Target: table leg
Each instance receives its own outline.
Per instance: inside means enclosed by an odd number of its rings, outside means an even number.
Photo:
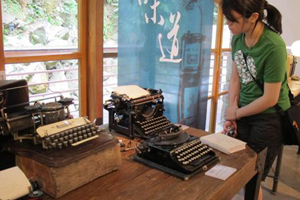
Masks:
[[[257,200],[262,177],[264,169],[265,161],[267,153],[267,146],[266,148],[259,153],[258,153],[257,157],[257,161],[256,166],[257,174],[246,184],[245,195],[245,200]]]
[[[276,167],[273,179],[273,187],[271,192],[272,194],[276,194],[278,185],[279,178],[281,166],[282,159],[283,153],[283,149],[284,145],[282,145],[280,151],[279,155],[277,157]]]

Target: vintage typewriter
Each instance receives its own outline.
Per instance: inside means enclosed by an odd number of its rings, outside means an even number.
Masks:
[[[122,86],[115,88],[111,95],[111,99],[107,100],[104,105],[104,107],[109,113],[109,128],[128,136],[132,138],[136,137],[143,138],[150,138],[154,136],[159,132],[163,130],[167,130],[171,128],[172,124],[163,114],[164,110],[164,106],[163,102],[164,98],[161,90],[158,90],[146,88],[141,88],[138,86],[132,85],[127,86]]]
[[[70,113],[69,106],[74,103],[72,98],[65,98],[62,96],[56,96],[54,97],[41,99],[33,102],[29,101],[28,88],[26,80],[7,80],[0,82],[0,135],[5,136],[12,135],[14,140],[17,140],[21,142],[25,139],[32,140],[34,144],[42,144],[43,149],[61,149],[65,147],[77,145],[92,139],[96,138],[99,133],[99,131],[94,124],[90,122],[85,118],[82,117],[73,119]]]
[[[158,134],[158,136],[152,138],[144,141],[139,144],[136,148],[137,153],[133,159],[144,164],[158,169],[183,179],[188,180],[192,176],[201,171],[207,170],[209,166],[213,164],[219,160],[213,150],[208,146],[202,143],[198,137],[192,136],[175,126],[173,130],[170,130],[170,133],[166,133]]]
[[[117,131],[131,137],[138,137],[144,139],[136,148],[137,155],[134,156],[134,160],[174,175],[186,180],[195,174],[203,170],[206,170],[208,166],[218,161],[218,158],[210,147],[201,143],[199,138],[190,135],[182,130],[181,126],[173,124],[163,115],[164,109],[162,91],[134,86],[122,86],[118,87],[112,92],[111,99],[105,102],[104,108],[109,111],[109,128]]]

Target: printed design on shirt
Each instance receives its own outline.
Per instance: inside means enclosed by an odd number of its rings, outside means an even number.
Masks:
[[[252,74],[252,75],[255,79],[257,74],[256,67],[254,61],[254,60],[251,56],[247,56],[247,62],[249,70],[247,68],[247,66],[245,62],[243,54],[241,50],[239,50],[235,53],[234,58],[235,62],[237,67],[238,73],[241,79],[243,84],[247,84],[252,81],[253,81],[253,77],[252,79],[251,75]],[[249,71],[251,72],[251,74],[250,75]]]

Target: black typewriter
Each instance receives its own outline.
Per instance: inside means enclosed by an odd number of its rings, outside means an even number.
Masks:
[[[145,139],[150,138],[156,135],[163,130],[168,129],[172,127],[172,123],[163,115],[164,110],[164,106],[163,102],[164,98],[161,90],[158,90],[146,88],[141,88],[137,86],[121,86],[111,93],[111,99],[107,100],[104,105],[104,108],[109,111],[109,128],[128,136],[132,138],[137,137]]]
[[[155,168],[156,168],[181,178],[185,180],[189,179],[191,176],[201,171],[206,170],[209,166],[213,164],[219,160],[212,149],[208,146],[202,143],[198,137],[192,136],[185,132],[180,129],[180,127],[174,125],[172,129],[169,133],[163,132],[154,137],[139,144],[136,148],[137,155],[134,156],[134,160]]]

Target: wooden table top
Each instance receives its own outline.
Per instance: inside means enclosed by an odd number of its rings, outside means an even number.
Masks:
[[[122,152],[122,166],[116,171],[99,178],[57,199],[62,200],[76,199],[111,200],[123,199],[130,200],[136,199],[141,200],[163,200],[167,199],[178,200],[191,200],[196,199],[200,200],[211,199],[231,199],[256,173],[255,169],[257,156],[254,151],[247,147],[246,149],[229,155],[214,150],[220,158],[219,164],[236,168],[237,170],[234,174],[225,181],[212,178],[204,175],[204,171],[191,177],[187,182],[158,170],[150,168],[132,160],[132,157],[135,153],[134,149]],[[190,128],[186,130],[191,135],[202,136],[208,133],[196,129]],[[117,136],[120,140],[120,137],[126,145],[129,140],[125,138]],[[44,195],[44,200],[52,199],[50,196]]]

